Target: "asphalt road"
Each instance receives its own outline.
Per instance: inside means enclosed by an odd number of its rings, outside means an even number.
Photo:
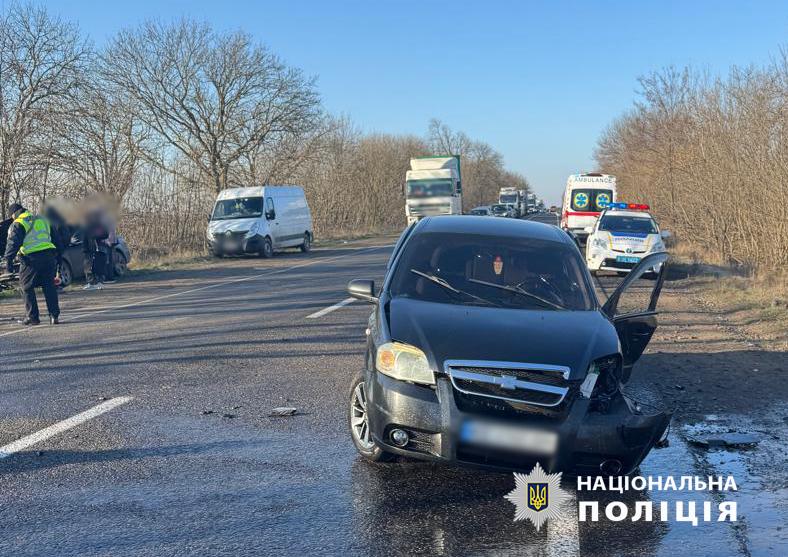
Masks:
[[[356,301],[326,312],[322,310],[348,299],[344,287],[351,278],[382,278],[390,246],[363,246],[278,255],[274,260],[239,259],[173,272],[138,275],[99,292],[71,292],[63,297],[63,325],[22,331],[8,321],[20,310],[13,300],[0,305],[0,447],[44,430],[38,442],[0,456],[0,555],[414,555],[500,555],[505,554],[572,555],[727,555],[740,545],[734,528],[713,523],[696,527],[679,523],[578,523],[576,516],[548,523],[539,533],[528,523],[513,522],[513,506],[502,497],[514,487],[512,475],[413,462],[374,466],[357,458],[345,425],[349,377],[361,366],[368,307]],[[693,474],[697,463],[681,442],[652,454],[643,465],[643,475]],[[74,416],[79,424],[59,433],[44,429]],[[294,406],[299,414],[288,417],[269,417],[272,408]],[[78,416],[100,404],[95,416]]]

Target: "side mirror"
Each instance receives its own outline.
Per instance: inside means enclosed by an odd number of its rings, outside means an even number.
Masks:
[[[593,227],[591,226],[586,226],[588,227],[584,227],[584,232],[588,234],[594,233],[593,232]]]
[[[375,284],[373,280],[363,279],[355,279],[348,282],[347,290],[351,297],[371,303],[377,303],[377,298],[374,293],[375,289]]]
[[[667,230],[662,230],[660,234],[661,238],[664,240],[668,239],[672,237],[672,234]]]
[[[275,210],[265,211],[265,216],[266,220],[271,220],[275,219]]]

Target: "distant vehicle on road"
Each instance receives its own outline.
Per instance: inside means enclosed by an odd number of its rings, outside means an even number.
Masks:
[[[351,296],[375,304],[369,324],[364,368],[352,379],[348,402],[349,432],[358,451],[366,460],[381,461],[395,455],[508,469],[530,469],[537,460],[550,470],[569,470],[585,474],[617,475],[630,473],[664,435],[670,420],[669,412],[650,412],[622,394],[622,388],[658,325],[654,314],[662,280],[653,283],[654,292],[644,310],[618,314],[618,299],[643,272],[667,260],[667,253],[649,254],[600,307],[582,257],[568,235],[556,227],[517,219],[475,219],[443,217],[426,219],[406,229],[396,246],[380,291],[371,280],[353,280],[347,287]]]
[[[601,213],[609,203],[616,201],[616,176],[595,173],[572,175],[568,178],[563,200],[563,209],[561,221],[561,227],[574,233],[581,241],[585,240],[588,234],[586,229],[593,226]]]
[[[60,285],[64,287],[68,286],[76,280],[85,278],[84,269],[84,255],[82,246],[83,240],[83,234],[82,230],[77,229],[71,237],[70,243],[64,252],[63,256],[63,260],[59,270],[61,280]],[[127,244],[122,236],[118,236],[112,250],[113,256],[114,272],[116,277],[121,277],[126,274],[131,257],[131,251]]]
[[[653,218],[648,212],[650,206],[642,204],[632,204],[615,202],[608,205],[595,224],[587,229],[588,236],[585,252],[587,265],[592,274],[602,271],[614,271],[622,275],[631,272],[646,255],[667,251],[663,240],[671,236],[668,231],[661,231]],[[655,268],[650,271],[655,274],[659,269]]]
[[[472,209],[469,214],[477,216],[489,216],[492,214],[490,206],[480,206]]]
[[[512,206],[515,217],[519,218],[526,214],[526,190],[519,190],[514,187],[504,187],[499,190],[499,198],[498,203]]]
[[[450,214],[457,215],[462,215],[462,191],[460,155],[446,155],[411,158],[410,163],[410,169],[406,173],[405,191],[407,223],[411,224],[426,216],[446,215]]]
[[[493,216],[500,217],[514,217],[514,211],[510,205],[502,204],[496,204],[491,206],[491,212]]]
[[[212,254],[218,257],[240,254],[258,254],[266,258],[272,257],[275,251],[287,248],[298,248],[307,253],[311,248],[313,237],[312,216],[302,187],[294,186],[263,186],[225,189],[219,193],[207,229],[207,238]]]

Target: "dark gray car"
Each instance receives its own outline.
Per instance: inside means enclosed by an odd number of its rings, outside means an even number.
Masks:
[[[65,287],[69,285],[75,280],[84,279],[84,268],[83,237],[82,231],[78,230],[72,235],[71,240],[63,255],[63,262],[60,269],[61,285]],[[131,253],[129,248],[124,239],[119,235],[112,251],[114,268],[116,277],[121,277],[126,274],[128,265],[131,259]]]
[[[656,328],[656,305],[664,278],[666,253],[648,255],[601,306],[581,255],[569,236],[555,226],[513,219],[445,217],[425,219],[407,229],[395,248],[380,292],[370,280],[354,280],[347,287],[352,296],[376,304],[369,321],[365,365],[352,381],[348,407],[351,436],[358,451],[369,460],[384,460],[394,455],[509,469],[530,469],[537,460],[547,469],[613,475],[632,471],[666,432],[671,414],[662,411],[648,412],[621,391]],[[660,277],[647,285],[642,309],[620,313],[618,300],[645,271],[655,265],[661,265]]]

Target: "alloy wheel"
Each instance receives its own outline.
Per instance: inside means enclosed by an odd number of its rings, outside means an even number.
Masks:
[[[374,448],[374,443],[371,438],[369,428],[367,409],[367,400],[363,380],[354,388],[351,404],[351,422],[352,432],[358,444],[365,450],[370,450]]]

